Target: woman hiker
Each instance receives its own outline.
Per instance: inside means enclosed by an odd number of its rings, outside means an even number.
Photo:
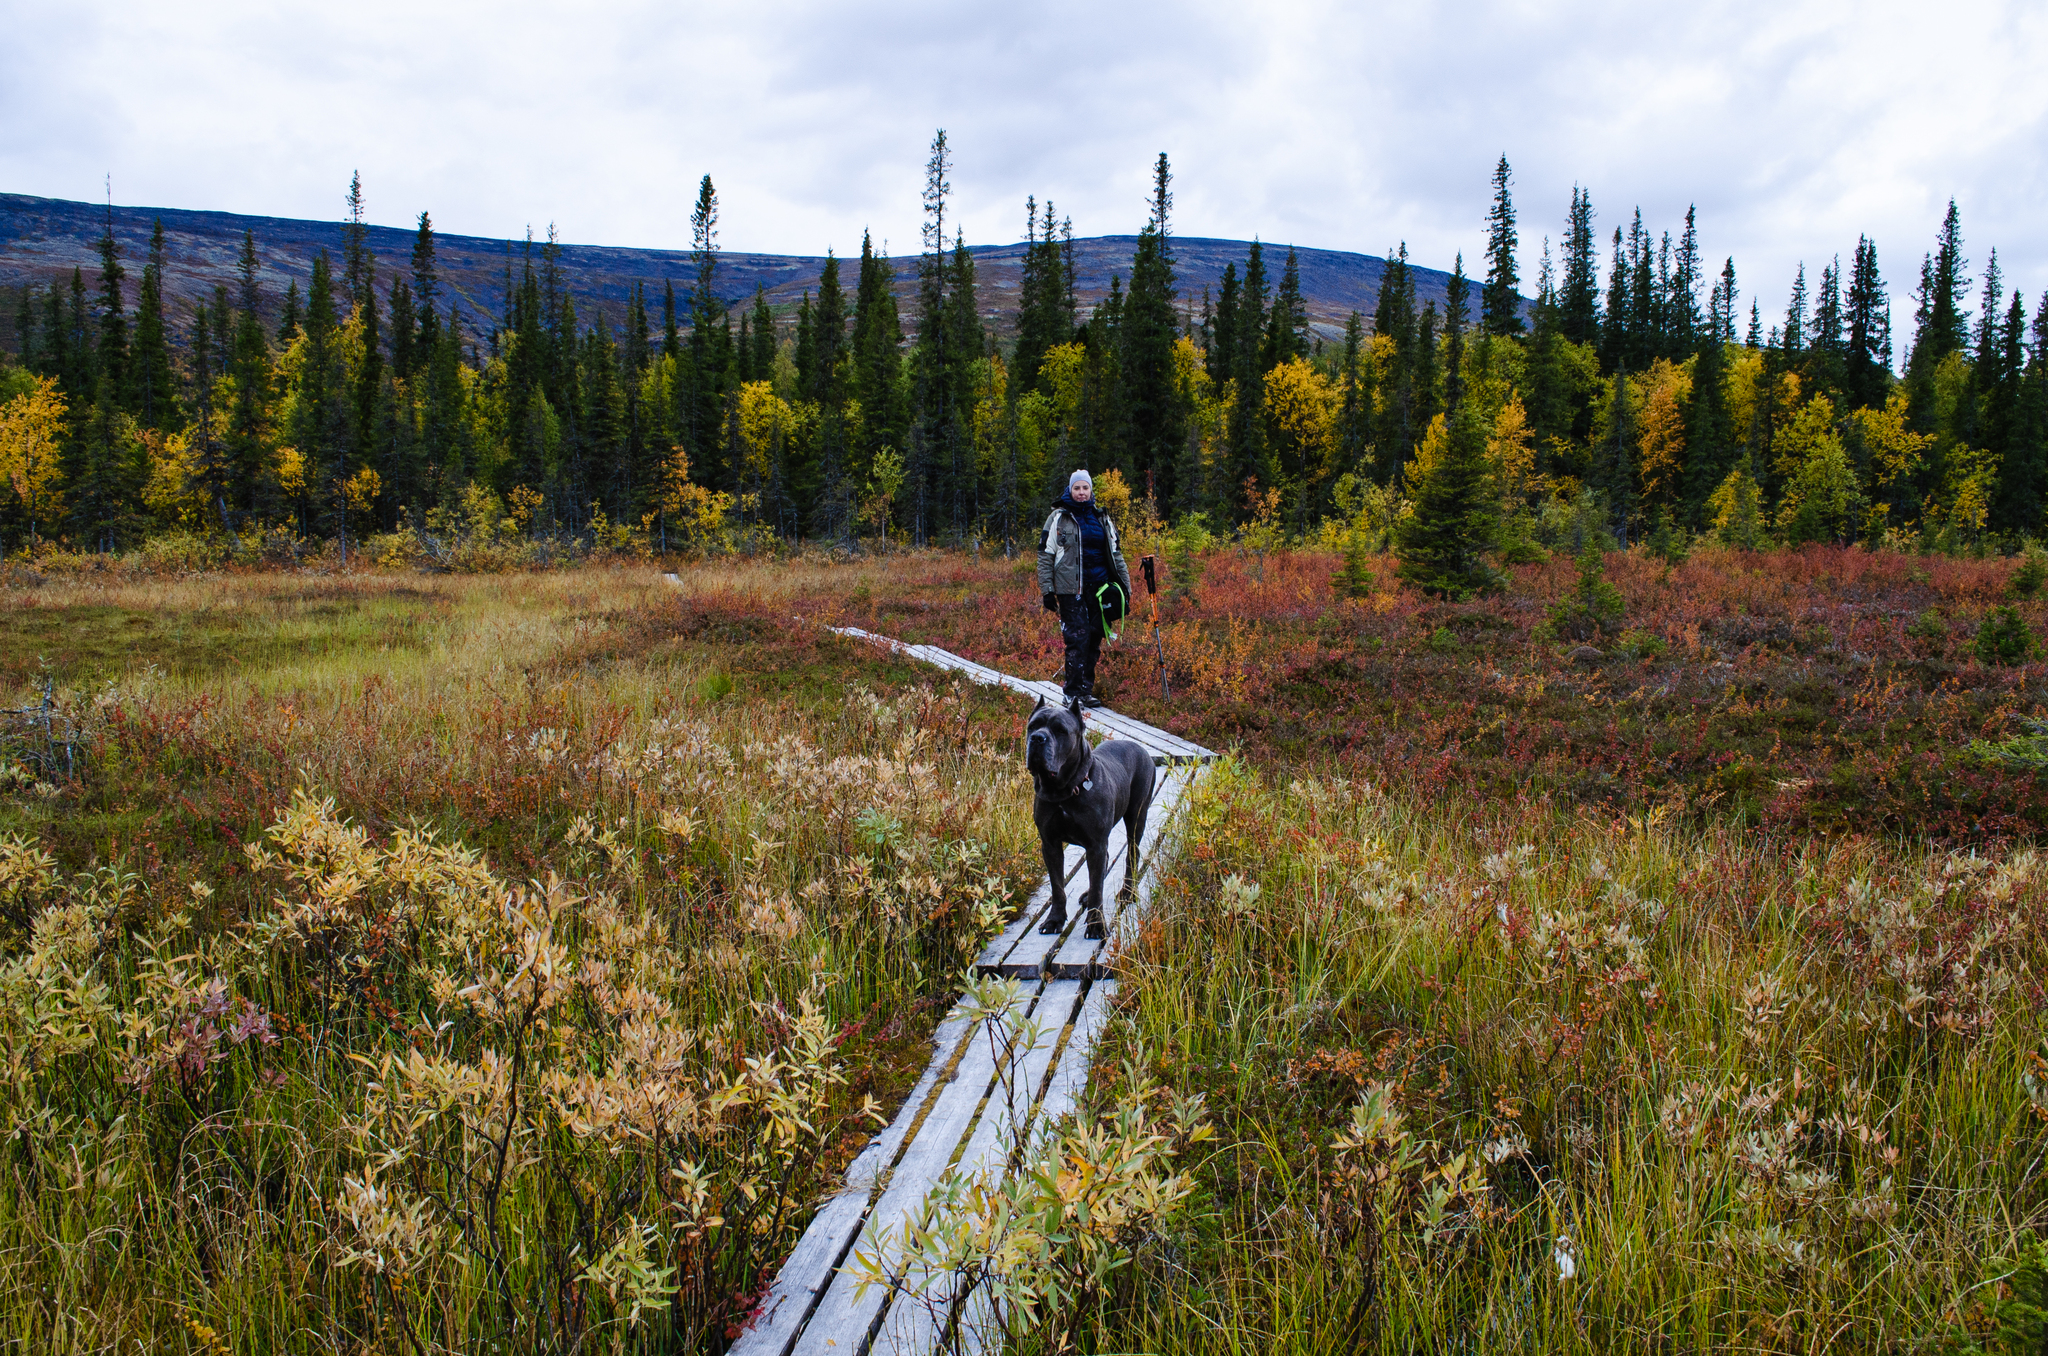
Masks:
[[[1105,704],[1094,692],[1095,669],[1105,632],[1104,603],[1110,603],[1110,621],[1120,620],[1128,609],[1132,580],[1119,548],[1116,525],[1093,504],[1091,477],[1087,469],[1074,470],[1065,493],[1055,504],[1044,526],[1037,562],[1043,607],[1059,616],[1065,652],[1063,693],[1069,701],[1078,699],[1084,707],[1099,708]]]

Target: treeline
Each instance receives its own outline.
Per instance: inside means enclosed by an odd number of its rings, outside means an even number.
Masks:
[[[133,292],[109,222],[98,275],[21,292],[15,318],[17,366],[0,370],[1,545],[120,549],[162,529],[238,537],[271,529],[339,541],[495,521],[532,538],[629,538],[655,549],[729,544],[737,534],[848,543],[885,531],[918,543],[1016,542],[1074,465],[1115,470],[1161,517],[1308,531],[1320,523],[1427,519],[1461,570],[1528,540],[1598,529],[1617,539],[1713,531],[1738,542],[1861,540],[1967,551],[2040,533],[2048,476],[2048,309],[2005,294],[1995,253],[1973,284],[1953,203],[1921,270],[1902,371],[1894,364],[1892,307],[1873,241],[1795,281],[1781,321],[1741,302],[1733,260],[1706,265],[1690,211],[1676,239],[1633,218],[1602,241],[1589,193],[1574,189],[1555,263],[1546,237],[1533,305],[1521,295],[1518,224],[1505,157],[1496,169],[1482,278],[1468,281],[1460,255],[1444,311],[1418,302],[1404,244],[1391,251],[1373,316],[1352,316],[1342,345],[1313,339],[1292,250],[1274,267],[1260,243],[1197,300],[1179,285],[1171,236],[1171,169],[1162,153],[1131,269],[1087,315],[1076,300],[1071,224],[1031,199],[1015,340],[1000,345],[982,317],[972,257],[948,221],[950,152],[943,131],[930,148],[913,314],[899,315],[893,263],[866,242],[850,279],[832,256],[794,314],[720,294],[717,193],[705,177],[692,216],[692,276],[634,290],[622,316],[581,315],[564,282],[552,230],[507,265],[499,316],[463,316],[439,283],[431,218],[421,213],[409,272],[381,280],[368,247],[360,179],[352,184],[340,259],[323,250],[278,308],[258,290],[255,240],[244,238],[239,280],[180,318],[166,313],[160,225]]]

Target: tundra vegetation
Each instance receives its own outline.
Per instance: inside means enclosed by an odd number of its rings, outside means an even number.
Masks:
[[[0,820],[0,1024],[7,1134],[0,1146],[0,1325],[18,1350],[718,1350],[736,1330],[835,1176],[923,1067],[930,1030],[989,923],[1021,900],[1036,853],[1025,778],[1005,746],[1009,714],[983,695],[910,683],[904,670],[775,624],[709,577],[683,598],[645,573],[586,572],[487,579],[263,576],[53,581],[8,587],[10,679],[37,708],[33,729],[10,727]],[[54,742],[76,753],[72,776],[48,756]],[[49,661],[21,683],[31,648]]]
[[[887,259],[866,248],[849,287],[832,260],[794,318],[719,295],[715,191],[700,187],[693,286],[587,324],[560,283],[554,241],[523,255],[496,317],[443,308],[425,213],[409,276],[379,283],[358,231],[277,304],[247,267],[181,334],[154,250],[132,316],[112,236],[98,283],[22,294],[0,389],[1,676],[15,696],[0,781],[1,1312],[24,1348],[722,1350],[864,1131],[915,1078],[935,1015],[963,994],[997,1041],[1019,1038],[1014,993],[961,972],[1035,874],[1014,706],[948,686],[815,626],[847,622],[1031,676],[1057,672],[1028,557],[1043,492],[1078,461],[1163,585],[1104,656],[1102,689],[1119,709],[1231,752],[1175,837],[1081,1116],[1020,1153],[1007,1183],[942,1183],[951,1210],[914,1242],[934,1306],[967,1288],[1019,1350],[2041,1350],[2048,1291],[2041,833],[2048,826],[2043,507],[2048,478],[2048,300],[2031,314],[1987,258],[1977,308],[1953,205],[1926,256],[1900,355],[1874,243],[1796,283],[1779,324],[1707,263],[1690,213],[1679,239],[1617,228],[1604,290],[1585,190],[1525,304],[1508,165],[1498,166],[1476,319],[1460,258],[1438,311],[1401,248],[1340,345],[1311,332],[1297,268],[1252,248],[1200,308],[1174,273],[1166,157],[1128,279],[1082,315],[1060,219],[1034,202],[1014,343],[991,343],[963,240],[945,235],[947,142],[932,146],[913,341],[904,344]]]
[[[2048,1126],[2036,824],[2041,672],[2024,564],[1818,547],[1657,559],[1645,547],[1501,568],[1505,592],[1463,602],[1427,595],[1342,537],[1235,546],[1150,529],[1177,563],[1159,616],[1173,701],[1163,701],[1144,617],[1105,656],[1118,706],[1236,750],[1196,794],[1145,928],[1122,951],[1123,986],[1082,1117],[1027,1150],[1003,1191],[947,1182],[948,1213],[915,1240],[933,1296],[981,1283],[1020,1349],[1336,1351],[1482,1342],[1538,1348],[1989,1349],[2030,1339]],[[478,575],[166,572],[146,557],[76,573],[13,568],[5,674],[27,711],[8,744],[6,1278],[12,1332],[64,1351],[175,1331],[195,1350],[532,1345],[721,1350],[869,1125],[912,1081],[976,943],[1034,874],[1019,706],[931,680],[813,623],[853,623],[1035,674],[1058,665],[1018,560],[933,552],[854,560],[816,554],[682,566],[679,588],[637,568]],[[1917,779],[1839,774],[1908,740]],[[1012,1040],[1014,998],[989,981],[965,993]],[[1800,725],[1771,686],[1797,680],[1825,715]]]

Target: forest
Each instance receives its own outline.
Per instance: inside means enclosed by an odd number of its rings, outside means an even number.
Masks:
[[[279,303],[258,288],[254,236],[244,238],[240,282],[178,316],[165,307],[162,232],[145,260],[123,259],[108,225],[98,275],[21,289],[13,306],[14,353],[0,368],[0,546],[11,552],[110,552],[168,538],[254,559],[356,548],[385,560],[441,555],[481,539],[548,557],[590,549],[699,554],[806,540],[852,548],[869,539],[1013,549],[1072,465],[1115,470],[1159,519],[1229,531],[1258,520],[1297,538],[1334,519],[1435,560],[1417,578],[1456,593],[1486,590],[1493,567],[1550,548],[1711,536],[1740,547],[1832,541],[1981,555],[2039,534],[2048,479],[2048,304],[2005,293],[1995,249],[1974,281],[1953,202],[1920,266],[1909,327],[1895,351],[1891,294],[1871,239],[1794,279],[1782,318],[1740,298],[1734,259],[1710,266],[1690,210],[1676,237],[1634,216],[1602,238],[1589,190],[1575,188],[1554,259],[1546,235],[1532,303],[1523,295],[1518,218],[1505,156],[1494,174],[1481,275],[1467,282],[1461,253],[1444,310],[1417,302],[1405,244],[1392,249],[1373,314],[1353,316],[1342,345],[1311,337],[1293,258],[1258,244],[1197,298],[1176,277],[1168,157],[1154,165],[1151,207],[1127,273],[1088,314],[1075,300],[1071,223],[1026,200],[1028,251],[1013,335],[987,322],[963,234],[949,223],[951,151],[941,131],[930,150],[914,305],[903,315],[890,288],[898,265],[864,240],[859,261],[830,258],[797,308],[721,301],[717,193],[707,174],[691,215],[693,278],[637,288],[623,315],[579,314],[558,270],[559,244],[528,239],[505,269],[499,315],[466,315],[437,278],[433,221],[422,211],[409,274],[376,276],[360,178],[351,183],[340,258],[321,250]]]

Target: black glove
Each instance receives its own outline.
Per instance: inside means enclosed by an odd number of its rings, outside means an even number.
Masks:
[[[1042,605],[1046,611],[1057,614],[1059,610],[1057,595],[1053,592],[1047,592],[1042,595]]]

